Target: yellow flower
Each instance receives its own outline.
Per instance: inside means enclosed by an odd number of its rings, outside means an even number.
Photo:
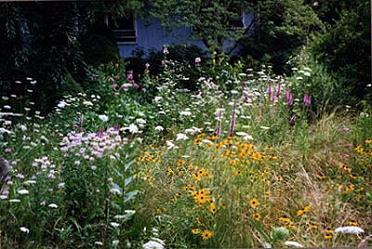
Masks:
[[[213,232],[209,230],[204,230],[201,234],[201,236],[203,240],[207,240],[211,238],[213,236]]]
[[[258,213],[253,213],[252,216],[252,218],[256,220],[257,221],[259,221],[261,219],[261,215]]]
[[[358,226],[359,225],[357,221],[353,219],[351,219],[348,221],[348,225],[351,226]]]
[[[194,173],[193,175],[193,179],[196,181],[200,181],[202,179],[202,175],[198,174],[199,173]]]
[[[326,239],[332,239],[333,237],[333,230],[329,229],[326,229],[322,232],[324,232],[324,236],[322,236]]]
[[[261,160],[263,156],[262,155],[260,152],[253,152],[251,156],[252,159],[255,160]]]
[[[291,219],[285,216],[283,216],[279,218],[279,222],[286,224],[286,225],[291,223]]]
[[[216,203],[211,202],[213,203],[210,203],[209,207],[209,211],[213,214],[215,214],[217,212],[217,208],[215,204]]]
[[[298,212],[297,213],[296,212],[297,216],[301,216],[304,215],[305,211],[301,209],[296,211]]]
[[[333,238],[333,234],[331,233],[325,233],[324,236],[325,239],[332,239]]]
[[[191,230],[192,234],[200,234],[201,233],[200,229],[194,228]]]
[[[254,198],[250,200],[249,203],[252,208],[256,208],[260,205],[257,199],[255,198]]]
[[[354,185],[353,184],[349,184],[349,185],[345,187],[345,191],[348,193],[352,192],[354,189]]]
[[[312,210],[312,209],[310,205],[308,205],[304,207],[303,211],[306,213],[313,211]]]
[[[208,190],[204,189],[202,189],[202,190],[194,192],[193,195],[194,195],[194,199],[196,203],[196,204],[200,205],[205,204],[205,203],[210,201],[211,199],[209,195],[211,193]]]
[[[366,141],[365,139],[365,144],[372,144],[372,139],[367,139]]]

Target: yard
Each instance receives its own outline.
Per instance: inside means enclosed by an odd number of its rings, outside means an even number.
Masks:
[[[0,3],[0,31],[5,37],[0,43],[0,248],[134,248],[153,249],[176,248],[294,248],[367,247],[371,245],[372,205],[372,122],[370,66],[370,26],[361,24],[367,21],[366,0],[352,6],[347,0],[334,3],[286,0],[279,4],[271,0],[256,3],[222,0],[211,2],[157,0],[147,6],[139,0],[103,4],[104,8],[97,2]],[[165,45],[158,51],[137,51],[134,45],[148,39],[139,36],[133,11],[156,18],[159,26],[172,13],[183,14],[179,24],[189,23],[200,40],[204,42],[204,49],[180,45]],[[103,10],[107,13],[121,15],[122,27],[130,26],[130,31],[122,29],[110,30],[93,21],[102,20],[93,15]],[[242,43],[229,51],[239,48],[239,54],[226,53],[224,42],[232,37]],[[138,53],[131,58],[120,58],[119,52],[128,46]],[[130,44],[107,42],[116,35]],[[251,27],[248,21],[255,21],[255,33],[245,36]],[[260,16],[238,12],[244,7]],[[146,33],[146,22],[142,21],[142,32]]]

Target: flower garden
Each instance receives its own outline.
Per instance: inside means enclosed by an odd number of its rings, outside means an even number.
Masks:
[[[168,59],[165,53],[161,72],[158,76],[149,75],[149,64],[139,81],[120,62],[104,65],[94,71],[91,88],[82,93],[67,95],[59,101],[52,112],[44,115],[34,108],[35,103],[18,101],[17,96],[1,96],[4,103],[0,117],[1,188],[0,197],[0,248],[275,248],[298,247],[345,247],[368,246],[371,223],[372,112],[370,108],[359,109],[343,106],[331,111],[327,109],[327,99],[332,91],[318,81],[316,69],[307,67],[295,68],[293,76],[278,76],[273,74],[270,65],[253,70],[240,63],[230,64],[222,58],[212,58],[208,63],[198,57],[192,66]],[[38,79],[29,78],[18,82],[26,94],[33,92]]]

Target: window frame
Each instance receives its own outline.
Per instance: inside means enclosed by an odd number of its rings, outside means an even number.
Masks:
[[[120,29],[118,28],[114,29],[110,27],[109,21],[109,17],[110,16],[106,15],[105,16],[104,22],[109,29],[114,33],[115,40],[118,45],[134,44],[138,44],[138,40],[137,25],[137,20],[135,16],[136,15],[132,15],[133,21],[133,30],[131,29]],[[125,32],[126,31],[134,31],[134,35],[135,41],[118,41],[115,35],[121,32]]]

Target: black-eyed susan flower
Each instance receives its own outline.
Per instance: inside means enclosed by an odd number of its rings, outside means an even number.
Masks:
[[[209,211],[213,214],[215,214],[217,212],[217,208],[215,203],[213,202],[211,202],[209,206]]]
[[[296,214],[298,215],[296,216],[303,216],[305,213],[306,212],[302,209],[298,210],[297,210]]]
[[[198,173],[194,173],[192,176],[195,181],[201,181],[202,177],[203,176]]]
[[[332,239],[333,237],[333,230],[326,228],[328,229],[326,229],[322,232],[324,233],[323,237],[326,239]]]
[[[312,211],[312,207],[309,205],[308,205],[304,207],[303,211],[306,213],[308,213]]]
[[[254,198],[250,200],[249,203],[250,206],[255,209],[256,208],[260,205],[259,201],[255,198]]]
[[[196,234],[194,235],[199,234],[201,233],[200,229],[194,228],[192,229],[191,230],[192,234]]]
[[[291,219],[289,217],[285,216],[281,216],[279,219],[279,222],[284,224],[287,225],[291,223]]]
[[[252,216],[253,219],[257,221],[259,221],[261,219],[261,215],[258,213],[253,213]]]
[[[211,238],[213,236],[213,232],[209,230],[204,230],[201,234],[201,236],[203,240],[207,240]]]
[[[193,192],[194,200],[196,204],[201,205],[202,205],[210,201],[211,199],[209,190],[205,189],[201,189],[203,190],[195,191]]]
[[[359,225],[357,221],[355,219],[351,219],[348,221],[348,225],[351,226],[358,226]]]

